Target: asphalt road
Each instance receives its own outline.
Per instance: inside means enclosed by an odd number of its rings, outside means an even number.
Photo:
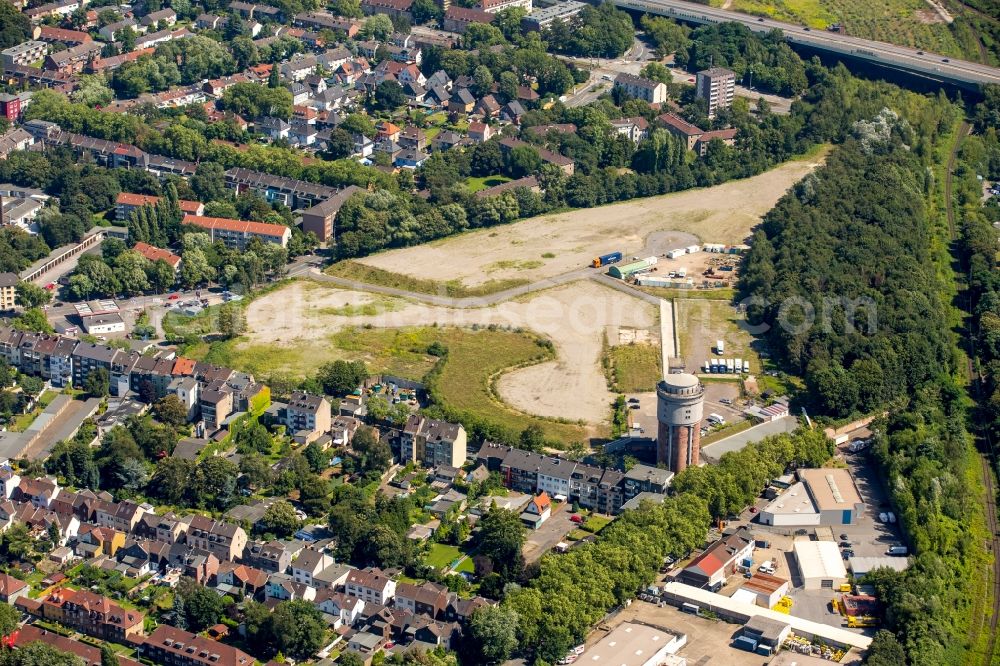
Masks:
[[[712,24],[727,22],[741,23],[757,33],[766,33],[772,30],[780,30],[788,42],[835,54],[846,55],[879,65],[970,87],[977,87],[987,83],[1000,84],[1000,69],[981,64],[947,57],[929,52],[824,30],[814,30],[803,26],[711,7],[682,0],[613,0],[619,8],[652,13],[693,23]]]

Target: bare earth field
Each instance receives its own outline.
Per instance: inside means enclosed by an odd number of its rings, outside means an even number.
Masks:
[[[487,327],[491,325],[529,329],[553,340],[557,360],[514,370],[501,376],[495,386],[502,399],[516,409],[535,415],[598,424],[606,421],[614,395],[608,391],[600,363],[604,336],[617,341],[620,327],[648,330],[653,340],[657,339],[657,315],[654,306],[586,279],[483,309],[453,309],[300,281],[254,300],[247,309],[248,338],[255,345],[308,349],[301,363],[316,366],[345,354],[322,342],[332,334],[350,327],[401,328],[423,326]]]
[[[362,263],[391,272],[418,278],[445,281],[456,280],[468,286],[504,279],[524,279],[532,282],[586,267],[594,257],[610,251],[621,250],[628,256],[639,255],[648,245],[658,254],[699,241],[731,244],[742,243],[760,219],[792,185],[816,168],[822,160],[821,156],[790,162],[757,176],[712,187],[534,218],[503,226],[476,231],[416,247],[389,251],[358,260]]]

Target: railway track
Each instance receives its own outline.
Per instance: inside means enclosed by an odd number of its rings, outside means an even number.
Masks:
[[[983,661],[984,666],[991,666],[997,645],[998,625],[1000,621],[1000,519],[998,521],[996,484],[994,474],[997,458],[989,432],[984,430],[976,439],[985,491],[984,498],[984,512],[990,536],[987,547],[994,556],[992,576],[992,611],[990,615],[989,638]],[[950,237],[953,243],[957,240],[957,230],[955,218],[953,190],[953,175],[958,153],[971,128],[969,122],[963,122],[960,126],[948,160],[945,179],[946,215]],[[981,378],[975,370],[974,359],[975,347],[971,325],[966,327],[966,341],[968,357],[966,369],[967,381],[977,403],[981,401]],[[971,317],[972,311],[971,303],[967,301],[965,308],[967,315]]]

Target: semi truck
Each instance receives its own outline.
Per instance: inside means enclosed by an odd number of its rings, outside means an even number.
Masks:
[[[621,261],[623,256],[621,252],[612,252],[593,259],[592,263],[593,267],[598,268],[606,266]]]
[[[716,351],[720,356],[725,354],[724,344],[724,340],[718,339],[716,345]]]

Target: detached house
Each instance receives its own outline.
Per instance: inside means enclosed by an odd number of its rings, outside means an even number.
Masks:
[[[394,601],[395,607],[412,613],[426,615],[433,618],[443,617],[448,606],[449,600],[448,589],[441,586],[427,582],[421,585],[417,585],[409,583],[401,583],[397,585]]]
[[[521,515],[521,519],[525,526],[531,529],[537,529],[550,517],[551,511],[551,502],[550,498],[546,492],[542,491],[530,501]]]

